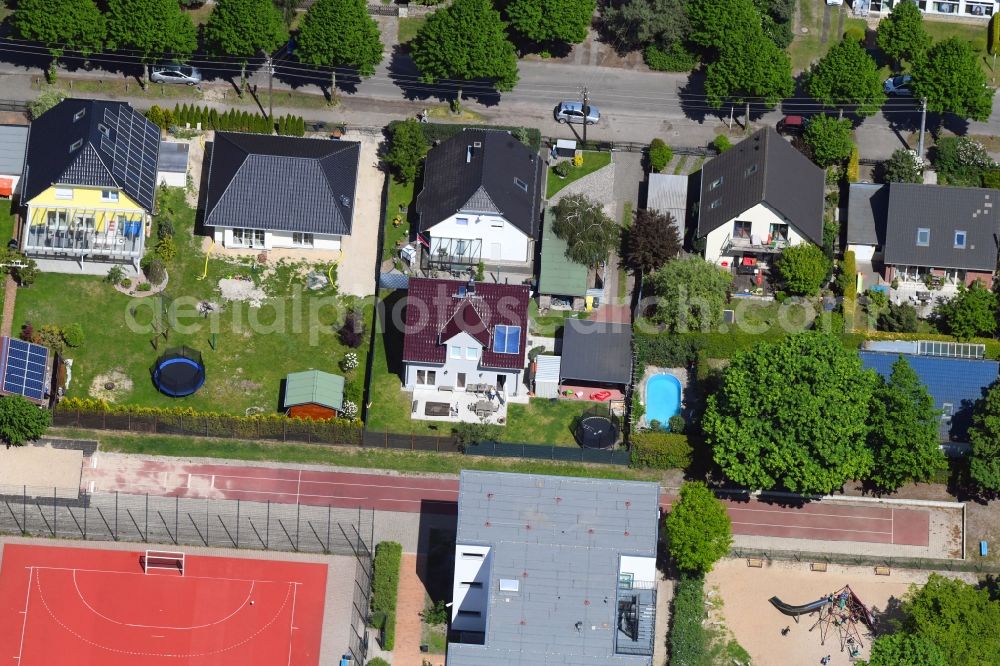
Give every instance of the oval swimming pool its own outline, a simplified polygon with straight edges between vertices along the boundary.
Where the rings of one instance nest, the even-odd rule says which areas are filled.
[[[680,411],[681,399],[681,385],[678,379],[670,374],[657,374],[648,379],[646,385],[646,400],[645,419],[648,424],[656,419],[665,428],[671,416],[677,415]]]

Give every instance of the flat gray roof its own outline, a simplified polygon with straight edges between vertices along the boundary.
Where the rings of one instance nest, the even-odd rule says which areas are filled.
[[[883,245],[885,241],[885,234],[889,186],[869,183],[854,183],[850,185],[847,218],[847,243],[851,245]]]
[[[28,126],[0,125],[0,174],[11,176],[21,176],[23,171],[25,151],[28,134]]]
[[[596,383],[626,385],[630,383],[632,378],[632,370],[631,325],[623,323],[609,323],[567,318],[564,325],[562,352],[561,380],[570,384],[573,380]]]
[[[186,173],[188,160],[189,148],[189,144],[166,141],[161,141],[160,146],[158,163],[157,167],[158,171]]]
[[[616,604],[620,556],[656,557],[659,487],[655,483],[471,471],[461,472],[457,544],[491,546],[492,559],[484,645],[449,643],[448,661],[451,666],[530,666],[547,665],[590,666],[600,664],[635,666],[652,664],[649,656],[615,654]],[[519,592],[501,594],[498,590],[500,578],[519,580]]]

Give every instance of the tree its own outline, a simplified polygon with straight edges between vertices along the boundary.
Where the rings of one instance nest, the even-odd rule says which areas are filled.
[[[853,143],[851,122],[846,119],[837,119],[830,116],[820,115],[812,118],[808,124],[804,133],[804,141],[811,148],[814,161],[820,166],[824,168],[843,161],[849,157]]]
[[[684,0],[627,0],[616,6],[608,7],[602,11],[603,28],[613,36],[622,49],[635,50],[656,42],[666,46],[686,40],[690,29],[690,23],[685,8],[687,4]]]
[[[731,523],[725,507],[703,482],[689,482],[682,485],[678,501],[673,504],[665,522],[670,555],[680,570],[689,574],[702,574],[710,572],[715,562],[728,554],[732,541]]]
[[[911,305],[907,303],[897,304],[889,302],[886,310],[880,313],[877,320],[877,326],[879,330],[894,332],[916,333],[918,326],[918,319],[916,309]]]
[[[865,478],[872,465],[872,456],[866,444],[870,401],[876,380],[873,372],[864,370],[856,351],[844,347],[834,335],[810,332],[790,336],[776,343],[762,343],[736,356],[724,372],[719,389],[708,398],[702,421],[707,443],[712,447],[715,461],[732,482],[754,489],[782,488],[804,494],[832,492],[849,480]]]
[[[410,44],[411,56],[425,83],[434,83],[441,79],[461,80],[490,79],[500,91],[511,91],[518,79],[517,59],[514,48],[507,38],[505,30],[506,26],[489,0],[455,0],[451,6],[432,13]],[[461,88],[456,99],[461,100]]]
[[[148,65],[168,57],[183,59],[189,57],[197,47],[197,30],[189,15],[183,12],[176,0],[108,0],[107,21],[107,42],[110,49],[130,49],[138,52],[143,66],[143,85],[148,79]]]
[[[28,111],[31,119],[35,120],[43,114],[64,100],[68,96],[60,90],[55,89],[51,89],[40,93],[38,97],[28,103]]]
[[[904,183],[923,183],[923,168],[919,157],[913,151],[902,149],[896,149],[889,159],[882,163],[882,180],[887,183],[897,182]]]
[[[656,321],[666,324],[673,333],[693,330],[709,331],[719,324],[733,275],[695,255],[670,261],[649,276],[649,283],[654,294],[658,297],[655,316]]]
[[[934,401],[916,373],[904,357],[900,356],[893,365],[890,377],[877,384],[871,406],[869,443],[873,452],[875,464],[870,478],[883,490],[894,491],[908,481],[926,482],[938,471],[946,468],[946,460],[939,446],[940,411],[934,409]]]
[[[512,0],[505,9],[512,29],[527,39],[537,44],[560,43],[574,44],[581,42],[586,38],[596,4],[595,0]]]
[[[771,107],[792,94],[794,87],[789,56],[759,31],[753,33],[741,32],[731,36],[720,50],[718,59],[708,65],[705,82],[706,97],[712,108],[719,108],[727,99],[741,102],[756,99]]]
[[[335,93],[337,67],[355,68],[361,76],[368,77],[374,74],[375,68],[381,61],[383,47],[378,26],[368,13],[366,1],[362,0],[317,0],[307,11],[302,21],[297,41],[296,52],[300,60],[309,64],[331,68],[331,96]]]
[[[386,162],[395,169],[398,179],[405,183],[414,181],[423,160],[429,149],[429,144],[421,126],[415,119],[411,118],[401,123],[396,124],[392,131],[389,150],[386,156]]]
[[[611,251],[617,244],[620,238],[620,227],[603,210],[602,205],[580,194],[563,197],[554,208],[555,215],[552,229],[556,236],[567,242],[566,256],[574,262],[587,266],[594,266],[606,260]]]
[[[19,395],[14,395],[0,398],[0,436],[9,445],[20,446],[26,441],[34,440],[43,435],[51,422],[51,412],[41,408]]]
[[[934,644],[947,656],[949,666],[977,666],[984,664],[996,663],[996,657],[1000,652],[1000,601],[991,600],[988,590],[978,588],[960,580],[947,578],[933,572],[923,587],[912,586],[902,605],[905,616],[903,627],[906,631]]]
[[[994,89],[988,85],[977,54],[973,50],[969,42],[953,37],[934,44],[924,57],[918,58],[913,65],[911,86],[915,99],[926,98],[928,110],[938,113],[953,113],[963,118],[984,121],[991,115]]]
[[[19,0],[11,20],[14,31],[19,38],[44,43],[53,59],[51,67],[55,68],[58,59],[65,50],[78,51],[86,55],[101,49],[106,33],[105,19],[93,0]]]
[[[981,335],[992,336],[997,327],[997,295],[976,281],[968,288],[961,284],[956,295],[947,301],[939,302],[934,311],[935,315],[951,334],[960,340],[966,340]]]
[[[984,397],[975,404],[972,423],[967,434],[972,448],[970,458],[970,476],[979,488],[990,493],[1000,493],[1000,383],[995,383],[989,389]]]
[[[821,248],[811,243],[802,243],[785,249],[774,263],[786,291],[792,294],[807,296],[816,295],[831,270],[831,263]]]
[[[877,30],[877,41],[881,51],[898,63],[903,60],[913,62],[926,52],[930,45],[931,40],[922,23],[922,14],[915,2],[905,0],[896,4],[889,16],[884,18],[879,22]]]
[[[758,37],[763,35],[761,15],[752,0],[688,0],[686,7],[686,12],[690,25],[689,39],[695,44],[720,51],[742,36]]]
[[[624,258],[628,266],[638,273],[650,274],[678,255],[682,246],[680,235],[677,230],[676,221],[670,213],[662,213],[647,209],[638,210],[632,224],[624,233]]]
[[[809,95],[828,107],[853,106],[854,113],[862,118],[878,112],[886,99],[880,74],[877,64],[860,43],[849,39],[845,39],[836,44],[813,66],[806,79],[806,88]]]
[[[648,152],[650,169],[654,172],[659,173],[665,169],[672,159],[673,155],[671,148],[660,138],[655,138],[651,141]]]
[[[874,640],[871,646],[871,655],[869,660],[855,662],[860,666],[902,666],[906,665],[933,666],[948,666],[948,662],[941,650],[933,643],[923,638],[903,632],[897,632],[892,634],[881,635]]]
[[[968,187],[981,187],[984,172],[996,165],[982,143],[976,141],[968,137],[940,137],[931,152],[931,159],[938,174],[938,183]]]
[[[205,26],[204,31],[207,42],[217,55],[230,56],[241,59],[241,88],[245,86],[247,61],[263,52],[269,54],[287,42],[288,37],[281,11],[273,4],[272,0],[217,0],[216,5]]]

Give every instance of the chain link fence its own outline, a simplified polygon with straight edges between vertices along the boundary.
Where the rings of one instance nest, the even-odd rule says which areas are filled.
[[[734,548],[729,552],[732,557],[751,559],[816,563],[820,562],[850,566],[865,566],[934,571],[961,571],[981,574],[992,573],[1000,573],[1000,564],[978,561],[955,559],[906,557],[887,556],[822,552],[795,551],[755,548]]]

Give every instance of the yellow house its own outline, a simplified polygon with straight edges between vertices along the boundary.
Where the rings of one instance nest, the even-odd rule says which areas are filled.
[[[30,256],[54,259],[129,262],[137,267],[150,231],[155,192],[160,130],[126,103],[97,100],[66,99],[33,122],[30,128],[22,180],[22,198],[25,222],[21,235],[21,251]]]

